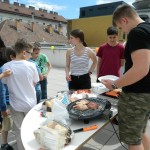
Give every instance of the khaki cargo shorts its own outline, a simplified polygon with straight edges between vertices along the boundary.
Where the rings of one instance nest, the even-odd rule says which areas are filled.
[[[2,131],[7,131],[11,130],[12,126],[13,126],[13,122],[12,119],[10,115],[6,116],[8,117],[3,117],[2,127]]]
[[[2,126],[2,131],[8,131],[12,129],[13,125],[13,121],[11,117],[11,115],[7,115],[9,116],[3,117]],[[10,110],[10,105],[7,105],[7,108],[9,112]]]
[[[145,131],[149,116],[150,106],[150,93],[126,93],[122,92],[119,99],[118,104],[118,114],[119,128],[119,132],[120,140],[125,143],[129,145],[138,145],[141,143],[142,137],[142,136]]]

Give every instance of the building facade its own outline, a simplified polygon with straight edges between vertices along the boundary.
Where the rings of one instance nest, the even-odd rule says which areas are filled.
[[[107,35],[107,28],[112,25],[112,15],[117,6],[120,5],[127,4],[123,1],[119,1],[117,2],[109,3],[98,5],[91,6],[85,7],[80,8],[80,18],[78,19],[68,20],[68,37],[71,30],[79,28],[83,30],[85,34],[85,39],[88,45],[88,46],[95,47],[95,46],[98,47],[99,46],[106,41]],[[133,5],[141,18],[145,21],[150,22],[150,0],[135,0],[135,1],[133,4]],[[124,42],[126,39],[128,37],[119,30],[119,33],[118,40]]]
[[[135,3],[134,1],[133,5],[136,9],[136,10],[141,18],[145,21],[150,22],[150,0],[135,0]]]
[[[60,33],[61,34],[65,36],[67,35],[67,20],[56,12],[50,11],[48,12],[47,10],[40,8],[37,11],[33,6],[29,6],[28,9],[25,4],[21,4],[17,2],[15,2],[12,4],[10,4],[9,0],[0,0],[0,22],[1,22],[7,19],[12,20],[16,20],[14,19],[20,20],[23,22],[27,23],[31,24],[30,23],[34,22],[40,25],[45,26],[50,25],[53,30]]]
[[[80,18],[94,17],[99,16],[112,15],[113,13],[113,12],[118,5],[126,4],[126,3],[122,1],[118,1],[120,2],[109,3],[98,5],[91,6],[85,7],[81,7],[80,10],[80,15],[79,19]]]
[[[102,43],[106,42],[107,38],[107,28],[110,26],[112,26],[112,16],[113,12],[118,5],[126,4],[125,2],[121,1],[118,2],[110,3],[100,5],[96,5],[87,7],[80,8],[80,18],[78,19],[68,20],[68,37],[71,30],[76,29],[78,28],[83,30],[85,35],[85,41],[89,47],[99,47]],[[119,32],[119,40],[123,40],[126,38],[122,32],[120,30]]]

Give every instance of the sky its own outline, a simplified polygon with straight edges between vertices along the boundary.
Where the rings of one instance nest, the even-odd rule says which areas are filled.
[[[40,8],[45,9],[49,11],[53,11],[58,12],[58,14],[62,16],[66,19],[75,19],[79,18],[79,15],[80,7],[84,7],[96,5],[107,3],[117,2],[118,1],[122,1],[120,0],[10,0],[10,4],[11,3],[17,2],[21,4],[26,4],[27,8],[29,6],[33,6],[38,10]],[[136,0],[123,0],[125,2],[131,5]]]

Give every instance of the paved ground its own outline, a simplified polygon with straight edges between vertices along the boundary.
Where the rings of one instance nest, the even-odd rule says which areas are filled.
[[[80,150],[124,150],[124,149],[120,144],[113,129],[111,125],[109,124],[96,135],[81,148]],[[68,90],[67,89],[67,83],[65,79],[65,72],[63,68],[52,68],[50,73],[48,77],[48,97],[55,96],[58,91]],[[13,133],[9,133],[9,141],[12,143],[13,140],[15,139]],[[96,78],[96,76],[94,73],[92,76],[92,82],[95,82]],[[150,122],[149,120],[148,128],[148,132],[150,135]],[[13,145],[14,149],[15,150],[19,150],[16,148],[16,144]],[[115,126],[116,130],[118,130],[118,128],[119,127]],[[1,136],[0,138],[0,144],[1,142]]]

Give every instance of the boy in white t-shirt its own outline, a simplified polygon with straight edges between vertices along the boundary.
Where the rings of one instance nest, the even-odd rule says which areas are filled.
[[[35,87],[34,87],[39,80],[39,76],[37,72],[36,66],[32,63],[26,60],[30,58],[33,50],[31,45],[24,40],[25,39],[21,39],[16,42],[14,47],[16,54],[16,59],[4,64],[3,68],[3,72],[4,71],[8,69],[12,71],[12,72],[11,76],[3,78],[1,83],[7,84],[9,92],[10,102],[10,110],[14,125],[14,132],[16,137],[18,150],[24,150],[24,148],[21,140],[20,131],[21,125],[24,118],[28,111],[36,105],[36,96]]]

